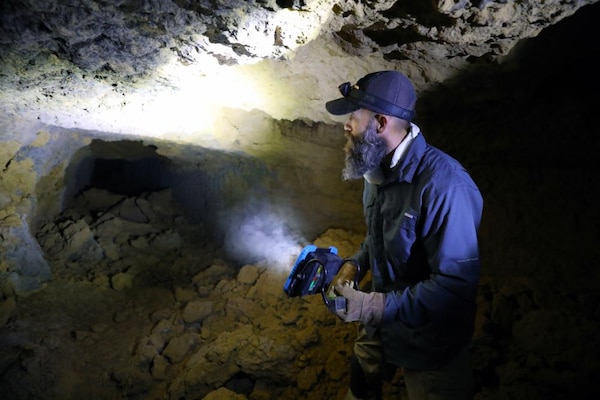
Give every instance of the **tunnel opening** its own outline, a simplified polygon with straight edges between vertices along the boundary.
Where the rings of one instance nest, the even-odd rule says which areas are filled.
[[[103,236],[102,225],[119,224],[128,229],[130,221],[139,224],[131,228],[135,231],[140,229],[140,224],[159,224],[148,229],[178,231],[185,243],[205,244],[219,249],[221,257],[235,265],[242,265],[267,259],[284,260],[291,248],[294,252],[302,239],[294,227],[295,219],[287,210],[287,204],[281,196],[280,181],[276,172],[262,160],[243,153],[217,150],[195,146],[182,146],[157,143],[151,145],[129,140],[109,141],[94,139],[90,144],[78,150],[66,170],[62,214],[91,221],[90,228],[94,236]],[[134,244],[142,245],[155,243],[155,233],[145,232],[145,237]],[[115,230],[112,235],[126,236],[125,229]],[[53,232],[61,231],[61,227],[52,227]],[[123,222],[112,221],[111,218],[127,220]],[[69,260],[77,259],[77,255],[69,255]],[[139,240],[130,235],[127,240]],[[113,242],[118,238],[105,238]],[[48,239],[39,239],[46,244]]]
[[[68,208],[76,196],[83,191],[93,188],[105,190],[112,193],[128,196],[134,196],[168,189],[171,185],[172,181],[170,169],[171,161],[166,157],[157,154],[157,147],[153,145],[145,145],[140,141],[123,140],[110,142],[94,138],[90,144],[77,152],[66,171],[65,178],[65,192],[63,204],[63,209]]]
[[[155,192],[166,188],[165,184],[161,178],[163,168],[160,159],[155,157],[145,157],[138,160],[109,159],[99,158],[94,160],[90,180],[90,186],[96,188],[105,189],[111,192],[129,196],[133,196],[141,194],[145,192]]]
[[[76,151],[65,171],[61,212],[51,221],[47,221],[36,231],[36,238],[51,269],[54,279],[66,279],[86,281],[118,290],[123,290],[133,286],[153,286],[167,284],[184,279],[205,267],[215,253],[210,234],[185,219],[180,206],[174,198],[172,187],[172,159],[158,154],[156,145],[146,145],[141,141],[124,140],[112,141],[93,139],[89,144]],[[173,261],[181,257],[188,257],[196,261],[173,267]],[[207,256],[200,255],[202,250]]]

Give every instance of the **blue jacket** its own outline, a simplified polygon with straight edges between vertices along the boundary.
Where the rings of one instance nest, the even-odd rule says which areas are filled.
[[[440,367],[471,341],[474,327],[477,288],[480,274],[478,231],[482,214],[483,200],[479,190],[465,169],[454,158],[426,143],[424,136],[420,134],[415,137],[403,156],[382,184],[365,183],[363,201],[367,230],[367,234],[359,252],[355,255],[363,273],[370,268],[372,277],[372,291],[386,293],[385,311],[379,328],[386,361],[394,365],[418,369],[430,369]]]

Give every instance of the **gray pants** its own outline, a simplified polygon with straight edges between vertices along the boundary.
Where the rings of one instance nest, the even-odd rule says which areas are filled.
[[[457,356],[446,365],[436,370],[414,370],[406,368],[402,369],[409,400],[469,400],[473,398],[473,378],[468,347],[464,347]],[[360,365],[368,382],[376,383],[377,379],[381,379],[382,373],[381,369],[383,356],[381,343],[378,337],[369,337],[361,324],[354,347],[354,354]],[[349,389],[346,400],[358,400]]]

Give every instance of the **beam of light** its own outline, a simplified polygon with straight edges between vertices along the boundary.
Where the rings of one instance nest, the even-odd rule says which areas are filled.
[[[261,91],[261,82],[241,68],[205,64],[202,69],[191,66],[183,66],[177,63],[171,63],[160,68],[156,74],[169,82],[168,90],[154,87],[140,88],[128,96],[128,100],[131,104],[126,111],[118,109],[106,113],[105,117],[121,120],[120,131],[177,141],[201,144],[212,139],[219,132],[217,123],[229,109],[249,110],[253,108],[261,108],[265,101]]]
[[[50,125],[101,132],[111,135],[143,136],[201,145],[213,148],[225,148],[233,142],[219,137],[222,118],[233,109],[245,111],[259,110],[275,119],[293,119],[310,98],[311,91],[288,79],[294,73],[286,62],[294,58],[297,49],[317,38],[332,12],[328,2],[310,0],[305,2],[306,10],[283,9],[274,11],[258,7],[231,9],[238,21],[229,38],[231,45],[210,42],[208,38],[200,34],[191,34],[184,43],[180,43],[177,54],[167,49],[161,54],[162,64],[156,68],[150,77],[115,83],[108,78],[104,80],[80,79],[81,87],[67,92],[63,102],[57,106],[50,103],[33,111],[38,121]],[[38,104],[39,92],[30,91],[31,104]],[[232,60],[233,65],[222,65],[219,60]],[[178,54],[186,54],[184,63]],[[86,94],[70,96],[82,91]],[[235,53],[234,48],[243,49]]]
[[[205,37],[196,37],[197,45],[207,52],[195,55],[194,63],[186,66],[174,59],[160,67],[155,75],[168,83],[172,90],[140,91],[137,99],[132,99],[138,106],[127,112],[127,120],[122,122],[135,131],[145,131],[149,136],[207,145],[218,133],[219,122],[228,109],[261,110],[275,118],[287,118],[289,111],[298,109],[302,94],[294,93],[293,84],[286,80],[286,72],[275,66],[277,58],[290,59],[294,57],[295,50],[315,39],[331,15],[331,8],[328,4],[308,1],[307,6],[312,12],[283,9],[276,12],[268,12],[260,8],[253,8],[237,16],[239,21],[233,40],[244,47],[252,56],[235,55],[230,47],[208,42]],[[238,58],[239,65],[221,65],[212,54]],[[194,55],[195,49],[192,45],[189,53]],[[317,4],[314,10],[311,3]]]
[[[227,142],[218,135],[224,135],[221,122],[231,109],[247,111],[261,110],[275,119],[288,117],[290,110],[298,111],[310,96],[288,79],[293,73],[281,60],[294,58],[294,50],[316,38],[331,12],[328,2],[315,2],[320,8],[309,12],[282,10],[272,13],[260,14],[260,9],[246,15],[240,15],[240,28],[235,33],[237,42],[246,47],[252,56],[246,58],[239,56],[239,65],[221,65],[216,56],[233,50],[229,47],[205,41],[191,46],[193,59],[187,66],[183,64],[172,54],[166,53],[165,62],[154,71],[153,77],[122,88],[109,82],[94,83],[83,105],[79,99],[78,107],[85,110],[84,118],[72,115],[61,117],[60,126],[88,129],[118,135],[139,136],[225,149]],[[238,259],[264,261],[287,271],[306,243],[289,230],[285,220],[268,210],[260,213],[244,213],[236,218],[224,218],[229,223],[225,229],[228,251]]]

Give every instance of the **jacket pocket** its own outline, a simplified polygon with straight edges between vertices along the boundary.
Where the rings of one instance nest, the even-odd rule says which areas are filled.
[[[405,211],[396,220],[384,220],[384,232],[386,243],[386,247],[388,254],[388,259],[395,265],[401,264],[407,262],[410,254],[411,248],[417,239],[416,227],[417,221],[417,214],[410,211]]]

